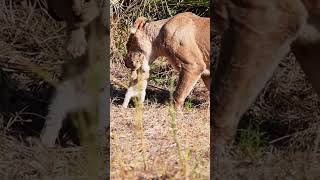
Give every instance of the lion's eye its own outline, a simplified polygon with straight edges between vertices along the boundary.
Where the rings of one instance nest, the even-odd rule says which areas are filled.
[[[137,47],[136,50],[139,54],[143,52],[143,50],[139,47]]]

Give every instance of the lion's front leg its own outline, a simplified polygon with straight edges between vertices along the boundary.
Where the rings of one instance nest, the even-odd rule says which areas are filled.
[[[212,139],[216,145],[230,144],[233,140],[239,121],[244,113],[254,101],[259,93],[271,77],[278,64],[286,55],[289,52],[291,43],[296,39],[301,27],[303,23],[303,14],[299,14],[298,9],[294,15],[278,10],[276,18],[268,15],[276,10],[271,8],[264,11],[246,9],[248,16],[241,18],[236,18],[237,22],[230,25],[227,31],[224,32],[220,57],[213,82],[213,128],[214,126]]]
[[[290,44],[294,39],[294,35],[286,39],[272,39],[273,36],[278,35],[276,31],[261,35],[253,33],[249,33],[242,29],[244,31],[236,32],[229,32],[224,39],[221,56],[218,63],[217,71],[214,77],[213,86],[213,100],[212,111],[213,127],[211,135],[212,145],[215,159],[213,167],[217,178],[229,166],[224,163],[229,154],[227,149],[232,143],[237,130],[238,124],[242,116],[255,100],[259,93],[264,87],[266,83],[271,77],[278,64],[285,56],[289,51]],[[246,34],[246,36],[241,36],[241,34]],[[283,34],[284,37],[289,34]]]
[[[214,95],[213,98],[213,112],[214,128],[213,133],[215,142],[219,144],[229,143],[232,142],[240,119],[245,112],[254,101],[259,93],[273,74],[274,71],[279,63],[289,51],[289,46],[293,39],[289,39],[284,41],[273,41],[267,37],[263,37],[251,36],[247,34],[244,40],[237,39],[237,41],[231,40],[227,42],[229,47],[234,53],[228,51],[222,52],[214,79],[213,84],[214,89],[213,90]],[[252,37],[253,41],[248,43],[248,39]],[[259,43],[255,42],[254,39],[260,39]],[[235,45],[230,46],[231,42]],[[241,48],[244,47],[245,51]]]

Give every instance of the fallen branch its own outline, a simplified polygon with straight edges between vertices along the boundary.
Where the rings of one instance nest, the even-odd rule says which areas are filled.
[[[112,75],[110,75],[111,79],[111,80],[114,84],[126,89],[128,89],[128,86],[127,85],[123,83]]]
[[[1,62],[0,60],[0,68],[1,68],[6,71],[18,71],[22,73],[33,73],[39,76],[43,79],[51,84],[55,85],[57,82],[57,80],[55,80],[52,78],[50,78],[51,76],[49,72],[54,70],[53,68],[49,68],[42,65],[42,66],[25,61],[17,61],[13,63],[11,62]],[[127,89],[128,89],[128,85],[127,85],[116,78],[112,75],[110,75],[112,83],[122,88]],[[149,85],[148,83],[148,86],[156,89],[164,91],[168,91],[167,89],[161,88],[153,85]]]
[[[53,85],[56,85],[58,81],[56,79],[52,78],[52,74],[51,71],[55,70],[52,68],[48,68],[44,66],[42,66],[25,61],[8,62],[4,62],[0,61],[0,68],[5,71],[13,72],[18,71],[22,73],[31,73],[35,74],[41,78],[45,81]]]

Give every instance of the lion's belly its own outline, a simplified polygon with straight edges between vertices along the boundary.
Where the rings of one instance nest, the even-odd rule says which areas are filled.
[[[175,70],[179,71],[181,66],[180,62],[175,61],[170,58],[167,57],[168,61],[169,64],[173,66]]]

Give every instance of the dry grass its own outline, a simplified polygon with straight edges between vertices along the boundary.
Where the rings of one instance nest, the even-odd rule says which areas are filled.
[[[148,105],[143,108],[143,127],[146,152],[143,156],[142,146],[140,138],[136,133],[135,112],[135,108],[125,109],[114,105],[111,110],[111,178],[114,179],[120,178],[125,179],[138,179],[139,177],[148,178],[157,178],[166,177],[172,179],[183,179],[188,177],[192,179],[208,179],[209,175],[209,124],[209,113],[207,108],[198,109],[194,109],[177,116],[176,120],[177,138],[181,147],[182,156],[187,161],[184,165],[179,159],[179,152],[177,152],[177,144],[173,138],[172,129],[170,122],[169,109],[167,106],[160,106]],[[144,164],[142,156],[147,157]],[[186,168],[188,172],[183,173]]]
[[[111,130],[111,179],[209,179],[209,133],[210,129],[209,114],[209,95],[202,81],[199,81],[194,90],[189,97],[185,105],[185,109],[183,113],[175,114],[170,107],[170,94],[173,90],[171,85],[172,81],[176,82],[178,75],[166,61],[160,58],[151,65],[151,71],[150,78],[148,82],[147,97],[143,107],[128,106],[131,108],[124,109],[120,106],[124,98],[125,89],[115,86],[112,87]],[[123,58],[126,52],[125,46],[128,36],[128,28],[137,17],[142,15],[155,20],[170,16],[168,9],[171,5],[157,6],[158,10],[154,5],[158,1],[136,1],[141,3],[136,4],[127,8],[119,4],[114,5],[115,12],[113,15],[114,19],[111,23],[111,67],[110,71],[113,76],[128,85],[129,80],[129,71],[124,65]]]
[[[75,178],[73,179],[84,177],[86,171],[84,157],[85,156],[80,149],[72,148],[68,149],[60,149],[49,151],[37,143],[33,144],[25,144],[15,138],[11,136],[6,136],[3,132],[0,138],[0,150],[2,155],[0,157],[0,176],[4,179],[70,179]]]
[[[319,102],[318,97],[305,78],[304,74],[292,55],[282,62],[277,70],[275,75],[261,94],[256,102],[244,116],[243,121],[255,121],[260,123],[260,129],[266,142],[260,149],[261,153],[254,158],[243,152],[238,145],[234,146],[234,154],[225,161],[233,162],[229,164],[231,168],[236,170],[225,173],[227,179],[255,179],[259,176],[259,179],[319,179],[320,175],[319,152]],[[240,128],[246,129],[246,125]]]
[[[66,39],[65,28],[65,24],[54,20],[47,14],[46,10],[35,6],[35,4],[24,4],[20,1],[10,0],[1,0],[0,3],[0,67],[14,82],[9,90],[10,102],[5,112],[1,111],[0,128],[0,179],[88,179],[90,173],[87,166],[88,163],[86,151],[82,148],[75,147],[71,146],[67,148],[45,149],[37,140],[44,121],[50,95],[48,88],[51,86],[43,79],[56,79],[60,76],[62,63],[66,60],[65,43]],[[105,176],[105,171],[101,169],[100,177]],[[105,152],[102,148],[100,152]]]

